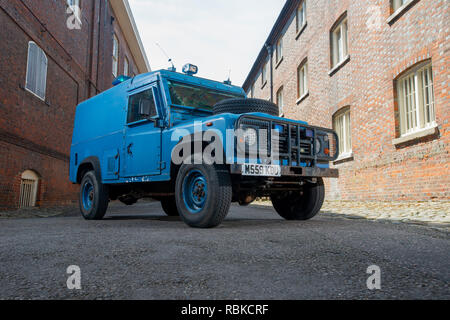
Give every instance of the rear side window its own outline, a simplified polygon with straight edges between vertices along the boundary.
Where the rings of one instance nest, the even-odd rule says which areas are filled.
[[[130,96],[129,101],[127,123],[132,123],[138,121],[143,120],[147,118],[156,116],[157,114],[152,89],[149,89],[134,95]],[[146,104],[150,104],[150,115],[142,114],[141,110],[142,110],[141,106]]]

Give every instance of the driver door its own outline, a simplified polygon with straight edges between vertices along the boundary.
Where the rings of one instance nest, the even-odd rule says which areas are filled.
[[[161,140],[162,128],[157,127],[158,111],[155,97],[157,97],[158,93],[156,84],[137,91],[130,93],[129,98],[127,114],[127,123],[125,127],[124,147],[123,149],[125,162],[124,169],[124,177],[138,177],[156,175],[161,174]]]

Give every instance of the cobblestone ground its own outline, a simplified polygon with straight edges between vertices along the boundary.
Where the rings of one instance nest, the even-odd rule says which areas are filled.
[[[384,220],[396,222],[400,222],[441,225],[450,227],[450,201],[405,202],[401,201],[393,202],[388,202],[372,201],[368,202],[346,201],[325,201],[321,212],[337,215],[342,215],[351,218],[357,218],[373,220]],[[271,206],[271,201],[261,200],[254,204]]]

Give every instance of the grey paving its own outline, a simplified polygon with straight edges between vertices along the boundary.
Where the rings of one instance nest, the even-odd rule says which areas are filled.
[[[323,214],[308,222],[288,222],[280,219],[271,207],[243,207],[233,206],[225,222],[219,228],[206,230],[189,228],[177,218],[165,217],[158,203],[144,203],[129,207],[113,204],[105,221],[85,222],[75,211],[59,217],[24,219],[0,219],[0,299],[283,299],[450,299],[450,239],[448,230],[413,225],[349,219]],[[82,290],[68,290],[66,268],[70,265],[78,265],[81,269]],[[369,291],[365,282],[369,276],[366,271],[371,264],[381,267],[381,290]]]

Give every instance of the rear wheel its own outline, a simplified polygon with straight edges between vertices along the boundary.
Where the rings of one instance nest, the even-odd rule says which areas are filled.
[[[172,197],[168,197],[161,199],[161,205],[164,212],[169,216],[179,216],[179,213],[177,208],[176,201],[174,196],[170,196]]]
[[[226,169],[220,166],[210,165],[191,165],[183,164],[180,169],[176,181],[176,202],[179,214],[185,223],[192,227],[205,228],[210,228],[218,226],[224,219],[228,213],[231,204],[232,196],[232,190],[230,174]]]
[[[324,201],[325,190],[322,178],[318,178],[316,184],[308,183],[304,185],[304,189],[301,191],[291,191],[286,193],[272,194],[271,199],[273,206],[279,215],[287,220],[309,220],[319,213]]]
[[[104,216],[108,207],[109,200],[108,187],[102,183],[97,177],[94,171],[88,171],[84,176],[81,183],[80,193],[79,200],[80,210],[83,216],[87,220],[101,220]]]

